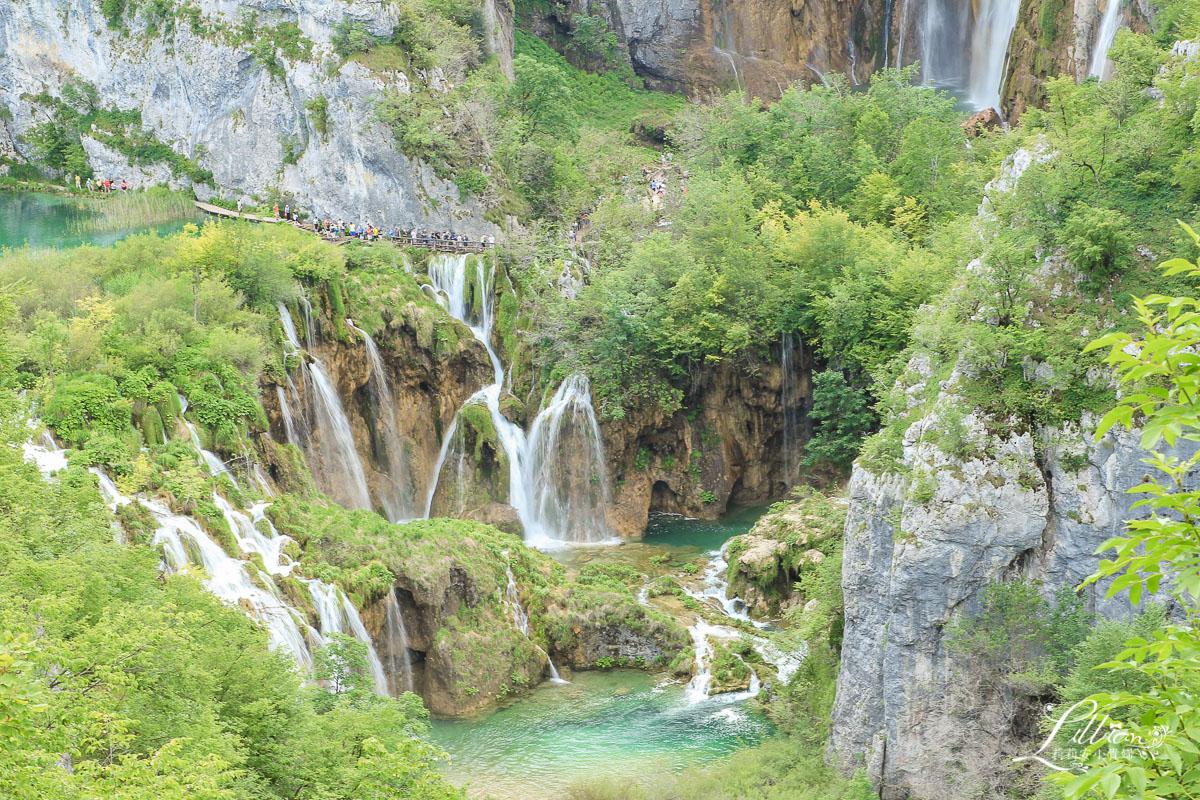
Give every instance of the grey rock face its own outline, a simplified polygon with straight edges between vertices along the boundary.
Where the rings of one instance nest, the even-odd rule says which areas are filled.
[[[293,62],[278,54],[284,75],[275,78],[253,58],[248,46],[235,46],[220,32],[196,33],[181,20],[171,35],[149,39],[138,32],[118,36],[89,0],[30,0],[0,4],[0,104],[14,116],[9,130],[18,138],[42,120],[41,112],[21,94],[45,91],[56,97],[70,78],[78,77],[97,86],[101,107],[140,110],[144,126],[175,150],[213,171],[216,187],[196,186],[198,196],[256,194],[264,197],[272,190],[289,193],[314,214],[381,224],[424,225],[496,233],[475,202],[460,203],[456,186],[435,176],[430,168],[397,152],[390,131],[373,121],[372,104],[387,90],[408,93],[411,79],[402,72],[374,73],[354,62],[339,65],[329,43],[335,26],[345,17],[360,19],[377,35],[392,31],[395,11],[386,4],[361,0],[200,0],[196,4],[207,21],[234,26],[244,11],[258,11],[261,25],[295,22],[314,45],[312,58]],[[131,169],[117,152],[91,144],[87,151],[105,177],[152,181],[163,177],[159,168]],[[321,136],[312,125],[304,104],[322,95],[329,101],[328,135]],[[495,47],[511,47],[511,17],[498,11],[490,17]],[[283,164],[288,148],[301,151],[294,164]],[[430,86],[445,81],[439,74],[421,76]]]
[[[856,465],[851,482],[844,555],[845,631],[830,750],[833,760],[848,770],[864,766],[885,798],[946,798],[994,788],[1003,781],[1011,747],[1015,747],[1014,720],[1037,718],[1028,698],[1002,693],[985,701],[962,695],[978,678],[946,648],[942,631],[953,619],[981,610],[981,590],[992,582],[1016,578],[1040,582],[1045,597],[1064,586],[1078,586],[1097,566],[1096,548],[1106,539],[1121,532],[1137,497],[1124,493],[1152,470],[1143,463],[1137,433],[1113,431],[1097,443],[1092,436],[1097,420],[1087,415],[1080,424],[1030,431],[1010,429],[958,409],[950,378],[927,414],[907,429],[899,471],[879,475]],[[1117,618],[1133,613],[1124,594],[1105,600],[1105,584],[1087,589],[1087,606],[1104,617]],[[955,457],[935,445],[949,418],[958,416],[967,432]],[[909,371],[929,379],[925,364],[914,359]]]

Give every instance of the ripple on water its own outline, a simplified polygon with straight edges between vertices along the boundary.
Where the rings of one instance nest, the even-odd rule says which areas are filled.
[[[659,677],[636,671],[618,670],[610,673],[578,672],[570,686],[542,686],[528,696],[489,715],[469,720],[434,721],[434,739],[450,753],[452,761],[446,771],[455,782],[469,784],[472,796],[493,796],[501,800],[549,800],[563,797],[567,788],[579,780],[598,777],[628,780],[630,775],[649,777],[665,771],[674,772],[705,765],[744,746],[755,744],[770,731],[770,723],[749,710],[743,697],[717,696],[688,706],[682,684],[662,685]]]

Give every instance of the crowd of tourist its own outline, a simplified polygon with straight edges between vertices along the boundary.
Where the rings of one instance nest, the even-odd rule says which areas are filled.
[[[404,229],[397,226],[382,228],[369,222],[361,223],[341,219],[321,218],[314,214],[307,214],[287,203],[282,208],[277,204],[272,207],[272,212],[276,219],[287,221],[300,226],[311,225],[313,231],[323,238],[334,241],[346,238],[362,241],[383,241],[437,249],[480,249],[496,246],[496,237],[491,235],[471,236],[451,231],[431,231],[425,228]],[[238,199],[238,214],[242,213],[243,201]]]

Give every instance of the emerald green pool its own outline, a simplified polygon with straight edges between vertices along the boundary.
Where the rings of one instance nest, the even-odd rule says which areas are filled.
[[[124,229],[82,234],[76,232],[76,224],[93,216],[93,212],[85,208],[77,198],[49,193],[13,191],[0,191],[0,248],[16,248],[28,245],[35,248],[55,248],[72,247],[84,244],[109,245],[134,233],[155,232],[161,235],[179,230],[189,221],[198,222],[202,216],[198,213],[194,218]]]
[[[547,554],[569,567],[579,567],[588,563],[623,564],[648,574],[653,570],[649,558],[666,555],[666,569],[678,569],[710,552],[720,549],[730,538],[747,532],[766,511],[768,506],[731,508],[730,513],[718,520],[699,520],[678,515],[652,514],[642,537],[630,539],[621,544],[611,545],[568,546],[547,551]]]
[[[667,682],[665,676],[625,670],[576,673],[570,685],[543,684],[533,692],[492,713],[472,719],[434,721],[434,740],[451,755],[447,772],[455,783],[468,786],[471,797],[501,800],[562,800],[574,783],[596,781],[620,785],[695,768],[703,768],[741,748],[754,745],[772,731],[768,720],[751,710],[746,694],[717,695],[689,705],[683,684]],[[718,521],[703,521],[671,515],[653,515],[644,536],[619,545],[567,547],[548,551],[551,556],[572,568],[591,563],[625,564],[645,572],[657,571],[649,559],[665,555],[667,569],[677,569],[719,548],[731,537],[747,532],[767,508],[740,508]]]
[[[455,783],[467,786],[472,797],[493,797],[499,800],[561,800],[574,783],[592,780],[612,781],[617,784],[710,765],[714,760],[757,742],[772,731],[769,721],[749,710],[744,699],[719,695],[688,706],[682,684],[661,685],[662,677],[636,671],[618,670],[607,673],[577,673],[570,685],[545,684],[527,696],[495,712],[476,719],[433,722],[434,739],[452,756],[447,772]]]

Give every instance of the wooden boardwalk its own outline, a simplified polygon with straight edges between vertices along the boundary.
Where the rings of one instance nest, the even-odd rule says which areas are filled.
[[[436,239],[431,236],[419,236],[415,238],[408,236],[395,236],[380,235],[374,241],[386,241],[399,246],[406,246],[443,252],[465,254],[480,253],[495,246],[491,243],[476,242],[464,245],[461,241]],[[226,219],[238,219],[254,223],[263,223],[273,224],[285,221],[274,217],[263,217],[234,211],[199,201],[194,201],[195,207],[206,213]],[[359,237],[331,237],[318,234],[313,226],[299,223],[290,223],[296,228],[317,235],[323,240],[340,247],[351,241],[357,241]]]

